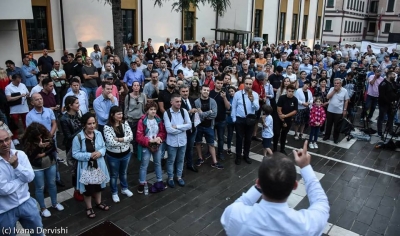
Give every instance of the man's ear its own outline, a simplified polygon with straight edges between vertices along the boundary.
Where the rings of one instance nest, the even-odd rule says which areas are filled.
[[[257,187],[260,187],[259,182],[259,178],[257,178],[255,183]]]
[[[296,180],[293,187],[293,190],[296,190],[298,186],[298,181]]]

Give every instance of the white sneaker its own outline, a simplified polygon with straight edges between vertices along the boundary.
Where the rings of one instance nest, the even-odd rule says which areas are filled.
[[[295,133],[294,138],[295,140],[299,140],[299,136],[296,134]]]
[[[313,143],[310,143],[309,146],[310,149],[314,149],[315,148]]]
[[[46,209],[40,212],[41,216],[46,217],[46,218],[51,216],[51,214],[49,210]]]
[[[112,199],[115,203],[120,202],[120,200],[118,194],[112,194]]]
[[[57,203],[55,207],[54,205],[53,208],[58,209],[56,210],[60,211],[64,210],[64,208],[61,204]]]
[[[318,147],[317,143],[314,143],[314,148],[317,149]]]
[[[13,143],[15,146],[20,144],[19,140],[18,139],[14,139],[13,142]]]
[[[129,197],[133,196],[133,193],[128,189],[124,190],[121,190],[121,193],[127,195],[125,196]]]

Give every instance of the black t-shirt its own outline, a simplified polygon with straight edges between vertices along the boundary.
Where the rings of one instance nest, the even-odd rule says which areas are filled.
[[[226,118],[226,110],[224,100],[220,95],[220,93],[215,91],[216,90],[212,90],[211,92],[210,90],[210,97],[214,99],[216,101],[218,109],[217,111],[217,115],[215,119],[216,122],[221,122],[225,120]]]
[[[210,107],[210,98],[209,98],[205,100],[204,100],[200,98],[201,103],[201,107],[200,109],[204,112],[210,111],[211,110]],[[206,119],[202,121],[199,125],[201,125],[203,127],[211,127],[212,120],[208,119]]]
[[[238,76],[242,78],[242,80],[243,84],[246,77],[247,76],[249,75],[251,77],[249,78],[254,77],[255,77],[255,75],[254,71],[253,71],[249,69],[247,73],[242,70],[238,73]]]
[[[285,95],[284,95],[280,97],[277,104],[277,107],[281,107],[283,109],[281,110],[283,114],[288,114],[293,111],[296,110],[297,112],[298,108],[298,99],[295,97],[290,98]],[[293,117],[289,117],[287,118],[285,118],[285,120],[288,119],[289,122],[292,118]]]
[[[171,104],[171,97],[173,93],[176,93],[175,89],[172,93],[166,89],[159,92],[158,102],[163,102],[164,106],[164,110],[166,110],[170,109],[172,105]],[[160,110],[159,108],[157,111],[157,114],[161,117],[163,117],[163,115]]]
[[[271,74],[273,75],[270,75],[268,79],[270,83],[273,87],[274,89],[278,89],[281,85],[282,82],[284,78],[282,75]]]

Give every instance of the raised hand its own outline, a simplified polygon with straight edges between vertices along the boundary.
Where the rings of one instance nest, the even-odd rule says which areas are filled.
[[[294,150],[293,151],[293,152],[295,159],[296,164],[301,168],[303,168],[309,165],[310,164],[311,156],[307,151],[308,141],[307,139],[304,143],[303,148],[304,149]]]

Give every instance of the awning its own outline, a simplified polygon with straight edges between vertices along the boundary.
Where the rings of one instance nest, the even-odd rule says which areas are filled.
[[[0,20],[12,20],[29,19],[33,19],[33,15],[32,8],[31,0],[1,0],[0,3]]]

